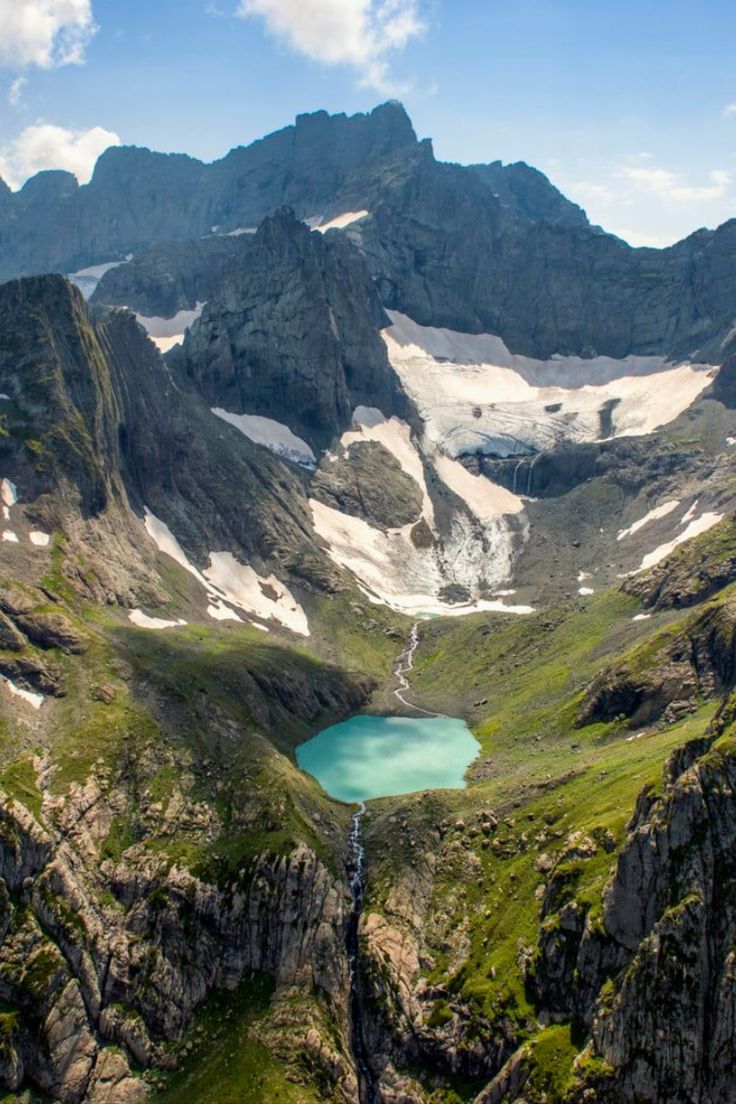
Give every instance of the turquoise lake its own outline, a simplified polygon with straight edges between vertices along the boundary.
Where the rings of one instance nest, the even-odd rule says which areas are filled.
[[[359,715],[321,731],[296,749],[296,758],[301,769],[315,777],[327,793],[340,801],[353,802],[429,789],[465,787],[464,773],[481,748],[463,720],[445,717],[417,718]]]

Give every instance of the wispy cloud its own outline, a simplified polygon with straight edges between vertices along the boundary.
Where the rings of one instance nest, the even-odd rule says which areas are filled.
[[[27,82],[27,78],[20,76],[13,81],[9,87],[7,95],[7,100],[10,105],[17,108],[21,106],[23,102],[23,93]]]
[[[345,65],[354,69],[362,86],[376,89],[385,94],[394,94],[403,90],[391,76],[390,59],[425,31],[417,0],[241,0],[238,10],[239,16],[261,18],[270,33],[291,49],[314,61],[327,65]]]
[[[86,47],[96,31],[90,0],[0,0],[0,67],[18,70],[33,66],[48,69],[64,65],[83,63]]]
[[[662,199],[680,203],[704,202],[724,198],[731,183],[731,174],[724,170],[713,170],[707,174],[708,184],[695,185],[685,182],[681,175],[662,168],[649,167],[625,166],[618,171],[618,176],[638,188],[654,193]]]
[[[0,176],[12,187],[18,187],[29,177],[44,169],[64,169],[75,174],[81,184],[89,180],[98,156],[108,147],[121,144],[119,136],[115,133],[98,126],[82,131],[73,130],[43,122],[39,122],[26,128],[14,139],[0,148]]]
[[[736,174],[723,168],[711,169],[699,178],[661,166],[651,154],[639,153],[612,164],[600,164],[595,171],[577,177],[555,173],[556,182],[566,194],[584,207],[592,221],[601,225],[635,245],[665,246],[687,235],[696,226],[715,226],[736,215]]]
[[[736,101],[728,104],[723,108],[722,113],[723,117],[726,118],[736,115]]]

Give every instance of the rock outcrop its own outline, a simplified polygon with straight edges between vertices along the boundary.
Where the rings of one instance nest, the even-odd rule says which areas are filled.
[[[180,154],[163,154],[132,147],[111,148],[101,155],[89,184],[79,187],[73,174],[62,172],[43,172],[30,179],[18,193],[6,194],[0,206],[0,278],[47,270],[74,271],[85,266],[118,260],[160,242],[191,239],[217,231],[226,232],[253,227],[284,203],[292,204],[303,217],[321,215],[330,205],[343,182],[355,171],[363,172],[391,152],[417,142],[409,119],[401,105],[388,103],[367,114],[330,116],[324,111],[298,116],[295,123],[249,146],[233,149],[226,157],[210,165]]]
[[[324,446],[350,424],[353,408],[360,404],[379,406],[387,416],[406,406],[379,331],[388,322],[359,251],[341,235],[313,233],[286,208],[262,224],[249,249],[246,264],[231,276],[186,335],[183,350],[173,352],[169,360],[182,383],[195,389],[207,404],[238,413],[252,413],[283,420],[287,411],[293,423],[289,427],[317,446]]]
[[[131,1104],[147,1097],[147,1085],[131,1072],[133,1063],[150,1067],[171,1064],[164,1043],[180,1039],[198,1005],[213,987],[232,988],[255,969],[272,975],[281,994],[305,987],[323,995],[344,1035],[348,982],[343,933],[347,903],[346,889],[303,844],[285,856],[258,855],[227,887],[217,888],[174,866],[167,869],[139,848],[113,866],[109,861],[96,870],[96,855],[122,795],[91,784],[65,802],[60,827],[45,829],[21,806],[1,795],[0,892],[4,900],[0,960],[0,995],[19,1010],[4,1030],[0,1077],[12,1091],[31,1082],[63,1104],[106,1101],[110,1104]],[[345,1063],[346,1098],[351,1096],[351,1075]],[[101,905],[102,888],[115,904]]]
[[[733,601],[724,600],[706,608],[677,633],[666,630],[634,651],[621,662],[604,670],[587,689],[579,710],[576,723],[581,726],[600,721],[626,720],[634,728],[657,721],[661,718],[671,721],[694,708],[697,699],[724,695],[730,691],[736,678],[736,606]]]

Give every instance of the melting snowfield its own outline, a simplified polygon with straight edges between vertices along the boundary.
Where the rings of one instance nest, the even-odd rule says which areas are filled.
[[[127,262],[125,261],[111,261],[105,263],[89,266],[68,275],[68,279],[77,286],[86,300],[90,298],[103,276],[109,271]],[[132,256],[128,256],[125,260],[130,260]]]
[[[308,225],[322,234],[331,229],[344,229],[350,225],[368,216],[369,212],[365,210],[345,212],[325,222],[320,222],[315,225],[316,220],[312,219],[306,220]]]
[[[383,332],[391,363],[423,418],[428,444],[453,456],[481,452],[503,456],[548,449],[563,441],[589,441],[615,436],[644,435],[673,420],[697,398],[711,381],[715,368],[710,365],[668,362],[663,357],[591,358],[556,356],[547,361],[512,354],[500,338],[487,334],[475,335],[420,325],[399,312],[388,312],[393,324]]]
[[[633,535],[645,526],[656,520],[662,519],[667,516],[677,508],[680,504],[680,500],[669,500],[652,509],[640,519],[627,528],[620,531],[617,535],[617,541],[621,541]]]
[[[212,414],[232,425],[253,442],[266,447],[281,457],[312,469],[316,463],[316,457],[308,443],[296,435],[284,424],[268,417],[249,414],[237,414],[226,411],[220,407],[212,408]]]
[[[725,515],[712,512],[705,512],[698,517],[693,516],[698,503],[696,501],[679,522],[678,527],[685,527],[671,539],[644,556],[640,565],[633,574],[637,574],[652,567],[668,556],[682,543],[705,532],[721,521]]]
[[[422,495],[422,517],[433,540],[416,542],[413,538],[414,523],[386,530],[310,498],[314,528],[334,563],[352,573],[368,599],[411,615],[432,614],[455,616],[483,610],[516,613],[532,613],[531,607],[506,605],[496,593],[510,575],[514,545],[524,523],[512,517],[524,509],[520,499],[481,476],[474,476],[453,459],[438,454],[427,461],[412,438],[410,427],[396,417],[386,418],[377,408],[357,407],[354,416],[354,428],[343,435],[339,447],[344,453],[356,440],[378,441],[397,459],[403,471],[416,481]],[[441,534],[437,529],[434,506],[426,483],[425,463],[433,465],[439,478],[460,500],[460,507],[452,512],[449,524]],[[447,586],[459,588],[470,596],[464,602],[453,602],[441,597]]]
[[[4,685],[12,696],[19,698],[33,707],[36,711],[40,709],[44,701],[44,695],[30,691],[18,686],[11,680],[5,676],[0,675],[0,685]]]
[[[309,627],[305,612],[286,586],[273,575],[261,578],[250,565],[242,565],[228,552],[211,552],[209,558],[209,565],[202,573],[191,563],[170,528],[146,507],[144,522],[146,530],[160,552],[170,557],[193,576],[205,590],[208,598],[207,612],[215,620],[242,620],[231,606],[262,619],[275,621],[299,635],[309,636]],[[166,628],[187,622],[173,622],[149,617],[136,609],[128,613],[132,622],[146,628]],[[257,624],[256,628],[268,632],[265,626]]]
[[[181,310],[169,318],[136,314],[138,322],[143,326],[147,333],[163,354],[176,345],[182,344],[185,332],[201,315],[205,302],[197,302],[196,308],[188,310]]]

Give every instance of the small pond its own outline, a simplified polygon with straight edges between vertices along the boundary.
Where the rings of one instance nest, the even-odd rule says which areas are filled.
[[[301,769],[312,775],[332,797],[345,802],[355,802],[429,789],[465,787],[464,773],[481,748],[463,720],[443,717],[415,718],[361,714],[325,729],[296,749],[296,758]]]

